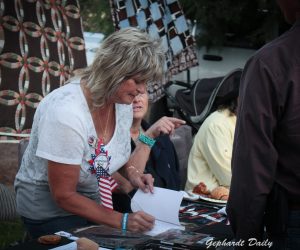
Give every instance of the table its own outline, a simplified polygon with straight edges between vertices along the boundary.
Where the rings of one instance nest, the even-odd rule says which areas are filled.
[[[38,243],[38,241],[36,239],[32,240],[29,241],[12,247],[7,248],[7,250],[47,250],[55,247],[64,245],[70,243],[71,241],[66,238],[62,238],[62,241],[57,245],[45,245]]]
[[[207,234],[214,237],[214,241],[215,240],[221,241],[225,239],[229,241],[229,240],[233,239],[233,235],[231,229],[226,223],[226,217],[219,214],[217,212],[220,207],[213,204],[207,202],[199,201],[195,202],[183,201],[179,216],[181,224],[185,226],[186,230],[183,232],[187,232],[191,234]],[[63,238],[60,244],[55,246],[43,245],[37,242],[37,240],[33,240],[13,247],[7,248],[7,250],[44,250],[72,242],[66,238]],[[151,239],[149,235],[148,247],[142,248],[142,243],[139,249],[158,249],[159,241],[155,237]],[[111,234],[106,231],[105,240],[109,240],[107,235],[111,235],[110,242],[119,240],[120,242],[121,238],[113,237],[116,231],[119,231],[119,235],[122,232],[116,229],[112,229]],[[127,234],[127,239],[132,239],[133,235],[137,240],[137,234]],[[197,249],[204,249],[207,247],[197,247]],[[212,246],[208,249],[214,249]],[[217,249],[225,249],[221,247]],[[88,237],[91,239],[94,237]],[[176,249],[175,247],[172,249]]]

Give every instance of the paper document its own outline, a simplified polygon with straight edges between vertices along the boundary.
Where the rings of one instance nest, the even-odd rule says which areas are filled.
[[[144,193],[143,191],[139,190],[136,192],[131,201],[131,208],[133,212],[142,210],[156,218],[154,228],[150,231],[145,233],[148,235],[154,236],[166,231],[170,229],[177,229],[184,230],[179,221],[179,211],[181,203],[183,198],[183,194],[179,191],[175,191],[173,190],[156,187],[154,187],[154,193]]]
[[[77,250],[77,245],[76,240],[79,239],[78,237],[74,236],[70,233],[64,231],[60,231],[55,233],[57,235],[61,235],[59,236],[65,237],[71,240],[73,240],[73,242],[57,247],[49,249],[50,250]],[[109,250],[111,249],[101,247],[101,250]],[[100,246],[99,249],[100,250]]]

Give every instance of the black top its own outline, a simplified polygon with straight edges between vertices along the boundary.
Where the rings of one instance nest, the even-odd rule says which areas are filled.
[[[291,29],[259,50],[246,64],[241,81],[239,97],[239,105],[232,159],[232,179],[229,200],[227,206],[227,210],[231,225],[237,238],[260,237],[263,230],[263,216],[265,211],[267,199],[275,183],[279,184],[285,191],[290,206],[300,203],[300,45],[300,20]]]
[[[174,190],[180,190],[179,162],[177,156],[174,146],[168,135],[161,135],[156,138],[156,142],[152,148],[146,165],[144,173],[149,173],[153,175],[154,181],[154,186],[159,187],[166,188]],[[131,198],[137,190],[133,190],[129,195],[130,197],[124,194],[117,193],[113,193],[112,197],[114,209],[120,212],[131,212],[130,206]],[[144,119],[142,122],[142,127],[145,131],[150,127]],[[133,151],[135,148],[135,144],[133,140],[131,142],[131,150]]]

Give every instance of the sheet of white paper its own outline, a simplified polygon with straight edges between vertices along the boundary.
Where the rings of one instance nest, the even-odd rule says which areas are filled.
[[[56,235],[60,235],[60,236],[68,238],[70,240],[74,240],[74,241],[68,244],[64,245],[54,248],[48,249],[51,250],[77,250],[77,243],[75,241],[80,238],[77,237],[72,235],[72,234],[65,231],[60,231],[55,233]],[[109,250],[111,249],[101,247],[101,250]],[[100,247],[99,248],[100,250]]]
[[[154,187],[154,193],[145,193],[140,190],[137,191],[131,201],[131,207],[133,212],[141,210],[155,217],[156,219],[154,228],[146,234],[154,236],[171,228],[179,228],[183,230],[184,228],[179,221],[179,211],[183,196],[182,192],[173,190],[156,187]]]
[[[56,235],[60,235],[60,236],[68,238],[70,240],[74,240],[74,241],[78,239],[78,237],[72,235],[72,234],[65,231],[60,231],[55,233]]]
[[[155,236],[166,231],[170,229],[177,229],[184,230],[185,228],[184,226],[172,224],[163,221],[157,220],[155,220],[155,225],[152,230],[149,231],[144,234],[151,236]]]

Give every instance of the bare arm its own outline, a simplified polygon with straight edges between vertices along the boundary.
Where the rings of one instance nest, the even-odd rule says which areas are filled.
[[[76,186],[79,180],[80,166],[72,166],[65,164],[58,163],[49,161],[48,166],[48,174],[50,189],[53,197],[59,206],[65,210],[94,222],[98,223],[104,223],[116,228],[120,228],[121,214],[113,211],[110,211],[106,209],[92,200],[80,194],[76,190]],[[89,211],[88,213],[85,211]]]
[[[117,183],[118,183],[118,187],[121,192],[127,193],[131,192],[134,188],[129,181],[118,172],[116,172],[112,174],[112,176]]]
[[[49,160],[48,165],[48,174],[50,190],[55,201],[60,207],[69,212],[84,218],[98,224],[105,224],[115,228],[121,228],[122,214],[113,210],[109,210],[98,204],[94,201],[80,194],[75,190],[79,179],[80,166],[57,163]],[[143,212],[129,214],[128,223],[128,228],[130,231],[143,232],[152,228],[154,220],[152,216],[148,215]]]
[[[137,141],[135,149],[131,155],[128,161],[123,168],[119,170],[122,175],[129,180],[134,187],[138,187],[147,192],[149,187],[151,192],[153,189],[153,179],[151,175],[143,175],[142,173],[144,172],[147,160],[148,160],[151,149],[149,146],[139,141]],[[170,134],[174,133],[174,130],[184,124],[185,124],[185,121],[177,118],[171,117],[163,117],[156,122],[146,131],[145,130],[145,135],[151,138],[157,138],[161,133],[166,134]]]

